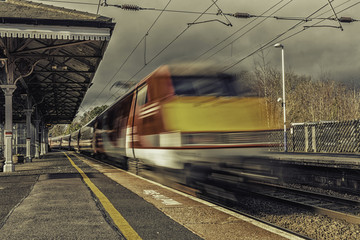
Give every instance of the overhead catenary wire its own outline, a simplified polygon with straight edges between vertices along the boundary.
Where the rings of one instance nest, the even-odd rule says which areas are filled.
[[[189,25],[183,30],[171,41],[162,49],[152,58],[146,63],[150,64],[152,62],[166,50],[178,39],[189,29],[191,25]],[[218,0],[215,0],[211,5],[194,20],[193,23],[197,22]],[[148,65],[144,65],[130,78],[124,83],[126,83],[130,81],[135,77]],[[105,103],[106,104],[112,98],[121,90],[119,88],[119,90],[109,97]]]
[[[168,46],[172,44],[172,42],[178,38],[180,36],[178,35],[170,44],[157,54],[154,58],[149,61],[149,64],[153,60],[165,50]],[[325,5],[313,13],[309,15],[306,19],[310,18],[313,15],[320,11],[325,7],[327,6],[327,4]],[[146,66],[143,66],[140,70],[133,75],[128,81],[132,80],[135,76],[143,70]],[[300,22],[288,30],[289,31],[296,27],[297,26],[301,23],[305,21],[304,20],[303,18]],[[257,50],[251,54],[243,59],[243,60],[257,52],[259,51]],[[108,102],[117,92],[111,96],[106,102]],[[227,70],[234,66],[232,66],[231,67],[226,69]],[[280,34],[281,36],[286,33],[282,33],[284,34]],[[184,33],[182,32],[180,35],[181,35]],[[275,39],[279,37],[278,35]],[[281,0],[279,3],[282,2]],[[274,40],[270,41],[273,42]],[[291,2],[293,0],[289,1]],[[204,14],[203,12],[202,16]],[[196,21],[197,20],[193,21],[196,22]],[[238,63],[234,64],[237,65],[237,64]],[[188,29],[187,27],[186,30]]]
[[[335,11],[332,4],[330,0],[328,0],[328,4],[329,4],[333,12],[335,17],[337,20],[339,24],[340,29],[343,31],[343,28],[339,19],[336,12]]]
[[[226,24],[224,25],[233,26],[227,16],[231,16],[232,17],[241,19],[252,18],[273,18],[277,20],[302,20],[306,21],[319,20],[332,20],[339,21],[339,23],[343,22],[347,22],[347,20],[343,18],[309,18],[289,16],[284,16],[262,15],[256,15],[242,12],[228,13],[224,13],[218,6],[218,12],[212,13],[208,12],[203,15],[222,15],[227,21],[227,23],[219,20],[209,20],[204,22],[216,21]],[[184,10],[166,9],[166,10],[154,8],[145,7],[141,7],[137,5],[133,4],[121,4],[123,5],[115,4],[109,4],[105,1],[101,6],[108,7],[115,7],[120,8],[124,10],[135,11],[159,11],[172,13],[195,14],[201,14],[201,12],[195,11]],[[332,1],[328,0],[331,6]]]
[[[99,10],[101,5],[101,0],[99,0],[96,14],[99,14]]]
[[[337,19],[335,18],[332,19],[337,20],[344,23],[349,23],[357,21],[360,21],[355,19],[354,19],[350,17],[341,17]],[[338,14],[343,12],[359,4],[360,4],[360,1],[357,2],[349,6],[342,10],[337,12]],[[318,24],[323,22],[326,20],[323,20],[319,22],[310,26],[304,26],[304,28],[314,27]],[[336,8],[340,7],[351,1],[352,0],[349,0],[335,7]],[[334,11],[331,9],[320,15],[318,16],[321,16],[329,12]],[[328,17],[331,18],[333,17]],[[328,25],[327,27],[329,27]],[[338,26],[337,28],[339,28]]]
[[[157,54],[149,61],[147,62],[148,64],[152,62],[155,59],[164,51],[174,42],[191,26],[189,24],[188,27],[183,30],[179,35],[166,46]],[[132,77],[125,82],[125,84],[130,81],[142,71],[146,66],[145,64],[144,66],[139,69]],[[122,89],[119,89],[119,90],[109,97],[105,103],[105,104],[109,101],[114,97],[116,97],[116,94]],[[212,4],[205,12],[201,13],[201,14],[194,22],[194,23],[209,10],[212,6]],[[270,9],[270,10],[279,4],[285,0],[281,0],[271,8]],[[294,0],[290,0],[288,3],[283,6],[283,7],[287,5],[289,3],[293,1]],[[269,10],[265,12],[265,13],[269,11]]]
[[[57,0],[36,0],[42,2],[47,2],[62,3],[77,4],[84,5],[97,6],[100,4],[96,3],[83,2],[73,1]]]
[[[311,27],[314,27],[319,24],[326,20],[324,19],[310,26],[304,26],[304,28],[292,34],[291,35],[281,39],[278,39],[278,42],[283,42],[303,32]],[[356,5],[360,4],[360,1],[338,12],[339,13],[346,11],[346,10],[351,8],[355,6]],[[268,45],[268,46],[265,47],[265,46],[260,50],[258,51],[264,50],[268,48],[272,47],[272,45]],[[341,4],[336,7],[337,8],[351,1],[352,0],[349,0]],[[332,10],[329,10],[317,16],[318,17],[319,17],[331,11]],[[255,51],[254,55],[256,53]],[[243,59],[244,60],[247,58]],[[248,57],[250,57],[249,55]]]
[[[360,4],[360,1],[359,1],[355,3],[346,8],[341,11],[337,12],[340,13],[354,7],[355,6],[359,4]],[[348,0],[348,1],[344,3],[344,4],[351,1],[352,0]],[[342,3],[341,5],[343,5]]]
[[[322,20],[310,26],[304,26],[304,28],[297,32],[292,34],[292,35],[285,37],[287,38],[283,38],[281,39],[277,41],[282,42],[286,40],[295,36],[311,27],[314,27],[319,24],[325,21],[326,20]],[[340,11],[337,12],[340,13],[341,13],[359,4],[360,4],[360,1]],[[345,2],[336,6],[336,8],[340,7],[353,0],[349,0]],[[319,17],[331,11],[332,10],[329,10],[325,12],[317,16]],[[358,21],[351,18],[351,20],[347,20],[350,22],[351,21]],[[345,22],[347,21],[342,21]]]
[[[274,42],[284,35],[291,31],[304,22],[304,20],[301,20],[301,21],[297,23],[282,33],[281,33],[274,38],[269,41],[265,44],[249,54],[241,59],[230,65],[223,70],[226,71],[232,68],[249,57],[262,50],[270,46]],[[326,7],[329,4],[325,4],[317,10],[309,15],[308,17],[310,17],[317,13]]]
[[[139,43],[134,50],[135,51],[143,41],[144,43],[144,65],[130,80],[131,80],[140,72],[150,63],[154,60],[152,59],[149,61],[146,60],[146,35],[147,37],[146,33],[143,38],[139,41]],[[266,17],[270,18],[271,17],[275,18],[279,20],[300,20],[300,18],[293,17],[289,17],[267,16],[261,16],[251,15],[251,17],[261,17],[266,18]],[[201,12],[186,11],[176,10],[164,9],[166,10],[162,10],[162,12],[172,12],[191,13],[199,13]],[[98,7],[98,4],[85,3],[54,0],[54,1],[51,2],[64,2],[76,4],[76,3],[80,4],[97,5]],[[351,18],[338,18],[339,21],[346,22],[348,22],[359,21]],[[125,4],[125,9],[123,10],[127,10],[138,9],[135,5]],[[95,102],[98,98],[113,80],[115,75],[96,98]],[[161,9],[147,8],[142,8],[140,9],[148,10],[161,11]],[[316,19],[314,18],[301,18],[302,20],[306,20],[310,21]],[[207,12],[203,13],[202,11],[201,15],[210,14],[215,15],[218,13],[209,13]],[[336,20],[333,18],[320,18],[323,20]],[[238,13],[236,13],[232,15],[236,15],[239,16],[242,14]],[[37,0],[40,1],[47,1],[45,0]],[[226,15],[230,16],[230,13]],[[130,56],[134,53],[132,52]],[[162,53],[161,51],[159,55]],[[129,80],[128,81],[125,82],[129,82]]]
[[[309,19],[314,15],[320,11],[328,5],[326,4],[324,5],[316,11],[308,16],[308,17],[300,19],[300,22],[296,24],[290,28],[284,33],[282,34],[285,34],[290,31],[294,29],[301,24],[308,21],[307,19]],[[246,34],[247,33],[245,33],[232,41],[228,44],[207,58],[208,60],[211,56],[212,57],[227,47],[231,44],[232,44],[238,40]],[[261,50],[261,48],[259,48],[255,53]],[[247,58],[246,56],[245,60]],[[281,33],[280,35],[282,35]]]
[[[161,12],[154,21],[151,25],[147,30],[145,34],[140,40],[127,57],[107,83],[96,97],[89,106],[93,106],[99,97],[113,80],[116,76],[121,70],[131,57],[139,46],[146,38],[149,34],[149,33],[158,21],[163,13],[164,12]],[[167,4],[165,5],[164,10],[168,7],[172,0],[169,0]],[[146,58],[145,53],[144,54],[144,61],[146,61]],[[108,101],[108,100],[104,103],[106,104]],[[146,49],[145,49],[144,53],[145,51],[146,53]],[[146,47],[146,45],[144,46]]]
[[[96,11],[98,15],[100,5],[106,7],[111,6],[115,6],[124,10],[135,11],[145,10],[152,11],[157,11],[173,13],[194,14],[201,14],[201,12],[195,11],[184,10],[168,9],[165,10],[157,8],[145,7],[141,7],[137,5],[133,4],[128,4],[116,5],[101,3],[101,0],[99,0],[99,3],[81,2],[76,1],[76,2],[72,1],[60,0],[36,0],[34,1],[45,2],[61,3],[78,4],[96,6],[98,7]],[[237,18],[273,18],[277,20],[299,20],[304,19],[303,17],[285,16],[260,15],[255,15],[247,13],[239,12],[231,13],[227,13],[221,12],[225,16],[229,16]],[[339,21],[340,23],[344,22],[349,23],[349,17],[331,18],[333,17],[325,18],[314,18],[307,18],[306,21],[319,20],[328,20]],[[219,15],[219,12],[208,12],[203,15],[215,15],[213,16]],[[350,22],[358,21],[360,20],[352,19]]]
[[[212,0],[212,1],[215,5],[217,7],[218,11],[217,15],[221,15],[222,16],[226,19],[227,23],[226,25],[225,23],[225,25],[233,27],[231,26],[233,26],[229,19],[228,18],[223,12],[221,8],[220,8],[216,2],[217,1]]]
[[[279,38],[280,38],[295,28],[295,26],[297,26],[303,22],[304,21],[300,21],[300,22],[291,27],[282,33],[276,36],[276,37],[269,41],[265,44],[241,59],[230,65],[223,70],[226,71],[232,68],[249,57],[260,51],[272,46],[272,45],[275,41],[279,41]],[[326,4],[313,13],[308,16],[310,17],[317,13],[327,6],[329,4]],[[292,37],[310,28],[303,28],[303,29],[292,35],[290,36]],[[360,3],[360,1],[351,6],[338,12],[339,13],[340,13]],[[326,20],[322,20],[317,23],[312,26],[314,26]],[[281,39],[280,41],[283,41],[290,38],[291,37],[286,37],[288,38]],[[340,4],[340,5],[335,8],[340,7],[340,6],[344,4]],[[348,2],[351,0],[347,1]]]
[[[293,37],[308,29],[312,27],[314,27],[326,20],[322,20],[310,26],[304,26],[304,28],[295,33],[291,34],[293,35],[288,36],[285,38],[280,39],[279,42],[283,42],[288,39]],[[360,1],[338,12],[339,13],[343,12],[359,4],[360,4]],[[337,8],[351,1],[352,0],[349,0],[341,4],[336,7]],[[319,15],[320,16],[325,14],[331,11],[331,10],[328,11]],[[357,20],[351,20],[354,21],[359,21]],[[343,22],[345,22],[344,20]]]
[[[257,18],[256,18],[233,33],[229,36],[224,39],[212,47],[207,50],[194,60],[196,61],[220,45],[225,42],[232,37],[250,25],[257,20],[259,19]],[[215,53],[205,59],[208,59],[213,56],[220,51],[221,51],[231,44],[233,43],[254,29],[265,21],[266,21],[267,18],[265,18],[247,31],[238,37],[233,41],[229,44],[228,44]],[[286,0],[281,0],[275,4],[271,7],[265,11],[259,16],[261,16],[265,14],[275,8],[283,2]],[[290,0],[276,10],[273,12],[271,13],[273,14],[279,11],[285,7],[293,1],[294,0]]]

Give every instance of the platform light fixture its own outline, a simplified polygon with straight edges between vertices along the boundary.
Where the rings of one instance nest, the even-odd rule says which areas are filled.
[[[281,43],[277,43],[273,46],[276,48],[281,48],[282,64],[282,87],[283,93],[282,100],[283,114],[284,132],[284,152],[287,152],[287,140],[286,123],[286,108],[285,91],[285,77],[284,60],[284,45],[280,44]]]

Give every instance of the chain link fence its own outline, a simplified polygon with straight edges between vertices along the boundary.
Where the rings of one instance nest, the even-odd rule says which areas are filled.
[[[336,121],[308,123],[293,123],[288,134],[287,144],[288,144],[288,152],[312,152],[335,153],[360,153],[360,120],[351,120],[353,121],[336,122]]]

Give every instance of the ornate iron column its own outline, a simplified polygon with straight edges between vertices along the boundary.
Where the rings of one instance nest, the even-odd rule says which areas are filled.
[[[7,58],[0,58],[1,74],[2,78],[1,80],[2,84],[0,87],[3,91],[5,96],[5,115],[4,138],[4,143],[5,147],[4,152],[5,164],[3,168],[3,172],[11,172],[15,171],[15,167],[13,163],[12,156],[13,156],[12,149],[12,142],[13,134],[12,130],[13,126],[12,117],[13,111],[12,106],[13,94],[16,89],[16,85],[14,83],[14,72],[15,68],[14,63]]]

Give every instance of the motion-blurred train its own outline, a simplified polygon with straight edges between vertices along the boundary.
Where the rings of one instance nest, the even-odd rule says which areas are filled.
[[[50,138],[50,147],[67,149],[104,157],[108,159],[122,163],[125,169],[134,162],[149,166],[181,170],[195,164],[216,164],[223,163],[224,159],[233,159],[246,156],[256,156],[270,147],[279,144],[268,137],[272,131],[279,129],[278,125],[270,124],[268,106],[266,99],[252,96],[245,83],[234,75],[225,74],[214,67],[204,67],[181,65],[164,65],[157,69],[140,82],[131,90],[103,112],[79,130],[69,135]]]

